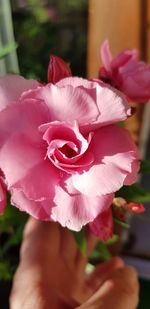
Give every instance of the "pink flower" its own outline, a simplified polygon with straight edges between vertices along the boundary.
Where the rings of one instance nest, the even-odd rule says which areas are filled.
[[[103,213],[109,211],[115,192],[125,185],[135,182],[139,165],[139,159],[137,150],[128,133],[124,128],[119,127],[114,123],[126,119],[131,112],[125,99],[118,91],[114,91],[111,87],[96,81],[90,81],[80,78],[71,77],[63,79],[54,85],[50,84],[25,91],[16,99],[16,103],[11,104],[0,113],[0,167],[4,173],[8,187],[11,192],[13,205],[39,219],[56,221],[72,230],[78,231],[86,224],[94,222]],[[7,88],[2,78],[0,84],[4,97],[6,88],[10,97],[15,91],[16,77],[11,76],[13,88]]]
[[[101,47],[101,57],[103,65],[99,71],[99,78],[108,83],[109,83],[115,87],[120,90],[132,100],[136,102],[147,102],[150,98],[150,65],[147,65],[143,62],[138,60],[138,50],[134,49],[125,49],[119,54],[113,58],[111,54],[109,46],[109,41],[105,40]]]
[[[4,182],[3,174],[0,169],[0,214],[2,214],[6,206],[6,198],[7,200],[6,193],[6,188]]]
[[[68,77],[72,75],[71,71],[67,64],[59,57],[54,55],[51,55],[48,67],[48,82],[51,83],[55,84],[56,83],[60,80],[66,77]]]

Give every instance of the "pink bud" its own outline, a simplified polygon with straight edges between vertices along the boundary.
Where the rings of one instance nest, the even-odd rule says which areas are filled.
[[[56,83],[60,80],[66,77],[72,76],[71,70],[70,69],[66,63],[59,57],[54,55],[51,55],[48,67],[48,82],[51,83],[55,84]]]

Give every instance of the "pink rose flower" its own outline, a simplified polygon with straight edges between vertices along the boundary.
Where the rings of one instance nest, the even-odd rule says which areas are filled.
[[[136,147],[125,129],[118,126],[116,122],[125,120],[131,112],[126,99],[117,91],[99,81],[90,81],[80,78],[70,77],[63,79],[54,85],[50,84],[36,87],[32,84],[30,90],[24,91],[20,96],[19,85],[15,76],[11,76],[11,85],[10,90],[5,83],[5,78],[0,80],[1,92],[7,107],[0,112],[0,167],[4,173],[7,185],[11,193],[13,205],[39,219],[56,221],[72,230],[78,231],[85,225],[90,223],[90,229],[96,229],[100,217],[110,216],[110,208],[115,192],[125,185],[129,185],[136,181],[139,164],[139,159]],[[12,99],[7,104],[7,98],[15,97],[16,88],[16,102]]]
[[[105,40],[101,47],[101,56],[103,67],[100,67],[99,74],[99,78],[108,83],[112,85],[123,92],[129,99],[133,101],[142,103],[143,102],[147,102],[150,98],[150,65],[148,65],[143,62],[138,60],[139,53],[137,49],[125,49],[115,57],[113,58],[111,54],[109,46],[109,41]]]

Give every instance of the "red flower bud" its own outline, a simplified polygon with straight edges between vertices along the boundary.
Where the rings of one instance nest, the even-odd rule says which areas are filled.
[[[126,210],[130,212],[133,212],[139,214],[145,211],[144,205],[141,203],[134,202],[130,202],[126,204]]]
[[[54,55],[51,55],[48,67],[48,82],[51,83],[55,84],[56,83],[60,80],[66,77],[72,76],[71,70],[70,69],[66,63],[59,57]]]

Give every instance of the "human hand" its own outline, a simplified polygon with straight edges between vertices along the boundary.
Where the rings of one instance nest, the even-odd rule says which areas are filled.
[[[40,222],[30,218],[25,228],[24,237],[21,249],[21,257],[19,266],[15,275],[10,301],[10,309],[33,309],[34,307],[37,309],[69,309],[73,308],[84,309],[135,309],[138,301],[138,284],[136,272],[130,267],[126,267],[121,259],[115,257],[109,262],[104,263],[98,266],[92,274],[88,278],[85,274],[85,267],[87,263],[87,257],[82,256],[78,249],[71,233],[66,229],[61,228],[61,226],[55,223],[50,223]],[[88,253],[92,250],[96,242],[95,237],[88,235],[87,248]]]

